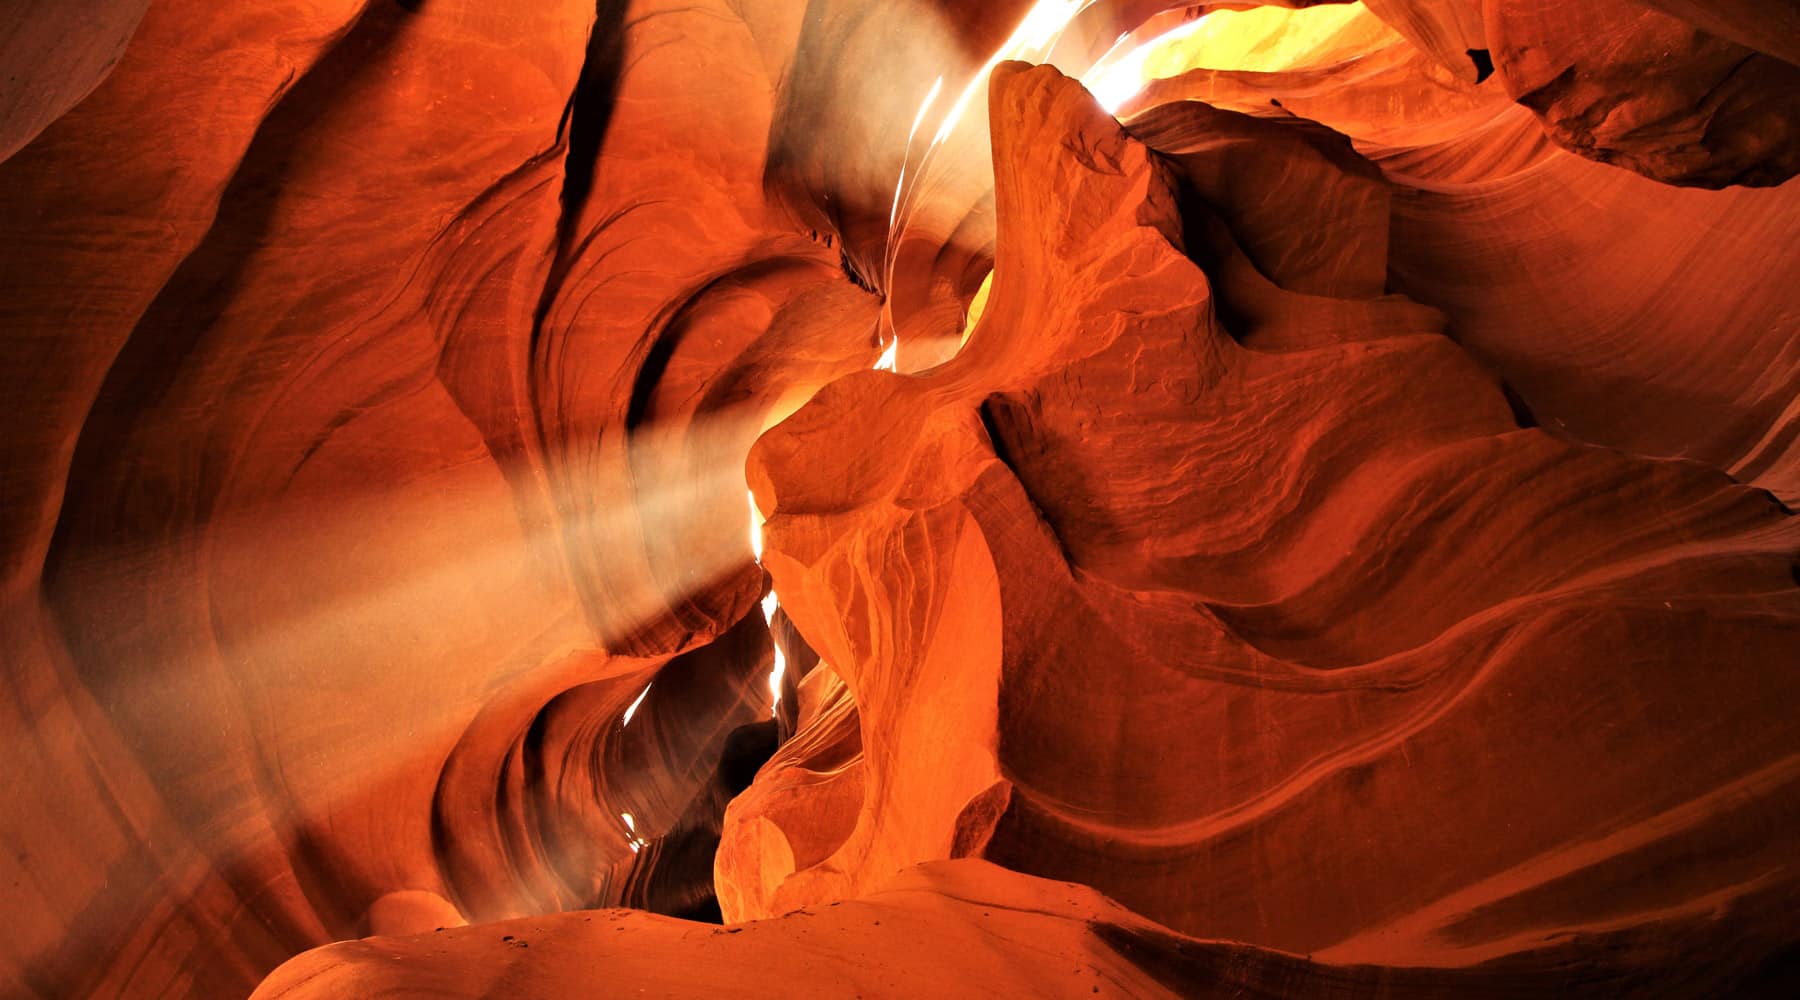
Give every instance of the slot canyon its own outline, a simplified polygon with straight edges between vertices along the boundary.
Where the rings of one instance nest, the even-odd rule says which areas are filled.
[[[1792,0],[262,0],[11,0],[0,6],[0,571],[2,996],[23,998],[1124,997],[1800,997],[1800,142],[1800,4]]]

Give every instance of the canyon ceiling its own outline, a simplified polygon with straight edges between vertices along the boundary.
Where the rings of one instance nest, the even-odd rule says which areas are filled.
[[[0,579],[2,995],[28,997],[1318,996],[1800,996],[1800,194],[1800,6],[1789,0],[1367,0],[1364,4],[1055,0],[15,0],[0,9]]]

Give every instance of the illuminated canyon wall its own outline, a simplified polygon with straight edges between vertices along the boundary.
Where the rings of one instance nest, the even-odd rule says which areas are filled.
[[[0,392],[5,408],[0,624],[5,997],[659,996],[1782,996],[1800,985],[1800,374],[1800,13],[1781,0],[1367,0],[1366,4],[877,0],[273,0],[27,0],[0,12]]]

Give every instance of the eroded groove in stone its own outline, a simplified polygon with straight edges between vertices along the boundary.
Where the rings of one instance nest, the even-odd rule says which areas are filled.
[[[1778,2],[1398,0],[1264,7],[1129,0],[957,3],[370,0],[205,4],[100,4],[76,25],[26,4],[1,22],[0,225],[1,446],[0,720],[14,777],[0,790],[5,982],[35,996],[314,996],[389,989],[472,996],[846,992],[949,995],[1771,995],[1792,981],[1795,799],[1800,449],[1792,12]]]

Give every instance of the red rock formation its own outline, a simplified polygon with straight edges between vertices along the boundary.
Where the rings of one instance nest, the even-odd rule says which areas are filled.
[[[1539,114],[1553,140],[1588,157],[1625,166],[1657,180],[1711,187],[1780,184],[1800,168],[1800,66],[1715,36],[1682,19],[1653,11],[1635,0],[1599,0],[1574,11],[1568,5],[1537,0],[1492,0],[1485,4],[1486,26],[1496,65],[1510,95]]]
[[[563,996],[613,991],[646,997],[924,995],[964,998],[1022,995],[1050,997],[1363,996],[1540,995],[1553,984],[1576,984],[1603,995],[1682,996],[1701,984],[1660,963],[1649,943],[1615,935],[1610,952],[1583,953],[1578,946],[1560,945],[1523,959],[1452,969],[1325,965],[1297,955],[1175,935],[1080,885],[1030,878],[973,861],[928,864],[901,874],[864,898],[800,909],[781,919],[712,929],[627,910],[605,910],[334,945],[308,954],[277,971],[256,993],[260,1000],[411,993],[440,997]],[[1755,969],[1742,969],[1721,983],[1755,991],[1775,984]]]
[[[566,889],[540,879],[577,861],[544,843],[542,831],[605,835],[578,858],[629,861],[620,812],[641,810],[649,838],[678,827],[734,724],[766,714],[766,639],[695,690],[659,693],[623,739],[602,738],[661,663],[722,635],[754,609],[758,584],[745,541],[741,454],[781,392],[872,361],[872,300],[842,278],[833,253],[765,224],[756,211],[769,104],[751,40],[696,11],[652,21],[636,37],[733,38],[742,77],[711,81],[740,101],[717,109],[718,125],[688,140],[712,158],[658,192],[615,180],[665,157],[695,123],[671,118],[687,91],[613,111],[604,51],[582,60],[594,10],[577,2],[500,15],[479,4],[293,6],[220,13],[205,5],[158,4],[123,62],[94,95],[6,163],[7,399],[30,415],[6,441],[8,706],[25,783],[9,787],[6,815],[47,817],[12,830],[16,918],[32,928],[9,946],[7,979],[41,993],[244,995],[277,962],[309,946],[367,931],[391,893],[433,893],[478,918],[628,898],[627,880],[580,873]],[[494,806],[523,762],[530,794],[556,801],[533,754],[575,756],[575,773],[619,796],[604,808],[517,828],[523,857],[493,833],[513,813]],[[600,685],[595,717],[565,732],[553,702],[582,685]],[[579,192],[563,182],[568,163],[585,172],[606,116],[622,140]],[[615,788],[588,771],[585,754],[606,743],[637,777]],[[681,63],[638,63],[647,95]],[[599,50],[616,41],[622,5],[594,30]],[[486,881],[491,864],[520,866],[516,880]],[[627,279],[615,270],[622,247],[641,254]],[[795,319],[829,322],[823,339]],[[710,857],[687,867],[709,881]]]
[[[21,0],[0,13],[0,65],[8,70],[4,91],[0,91],[0,161],[10,156],[97,87],[124,50],[149,4],[149,0],[112,0],[75,7],[46,0]]]
[[[764,887],[738,886],[746,918],[864,890],[895,866],[974,849],[1015,869],[1085,882],[1177,930],[1350,961],[1468,965],[1555,941],[1788,897],[1794,768],[1788,665],[1800,651],[1792,519],[1768,496],[1697,464],[1649,463],[1520,428],[1499,386],[1444,337],[1434,311],[1383,293],[1388,193],[1378,173],[1329,132],[1184,105],[1133,120],[1136,144],[1054,71],[1007,72],[994,80],[998,237],[994,290],[979,327],[956,360],[921,376],[858,375],[828,387],[751,451],[752,483],[771,508],[766,558],[790,615],[856,695],[862,734],[863,810],[840,848],[775,883],[781,820],[733,806],[719,870],[757,872]],[[1721,862],[1670,882],[1645,877],[1696,851]],[[984,789],[1005,786],[1002,812]]]
[[[14,424],[0,443],[0,637],[14,778],[0,786],[5,991],[28,996],[245,996],[284,960],[323,944],[268,980],[270,997],[385,991],[537,997],[618,990],[1120,995],[1774,991],[1791,974],[1794,835],[1795,528],[1777,500],[1800,500],[1794,243],[1792,11],[1766,2],[1569,5],[1382,0],[1315,38],[1303,13],[1239,55],[1147,85],[1115,122],[1054,70],[1005,69],[989,95],[980,73],[1031,5],[561,1],[516,10],[467,0],[21,5],[0,18],[0,396]],[[1079,76],[1221,4],[1089,3],[1024,53]],[[758,570],[746,534],[745,455],[767,542]],[[722,930],[600,907],[759,922]],[[991,269],[991,294],[972,333],[963,318]],[[898,335],[899,374],[866,371]]]

